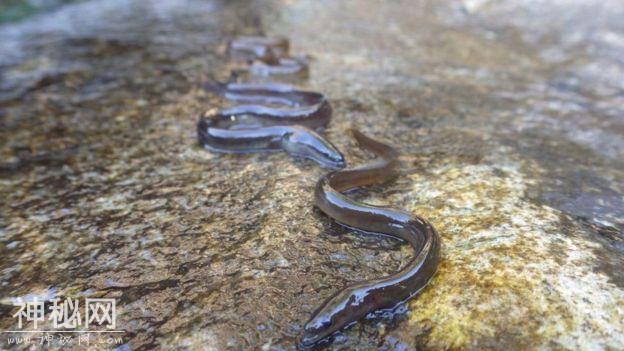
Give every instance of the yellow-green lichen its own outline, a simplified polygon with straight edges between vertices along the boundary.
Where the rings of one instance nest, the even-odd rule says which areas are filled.
[[[548,207],[535,205],[524,198],[525,189],[531,185],[531,181],[523,178],[513,166],[500,169],[481,165],[458,167],[442,167],[434,170],[434,177],[415,174],[411,176],[414,186],[413,193],[402,195],[414,200],[411,210],[431,220],[437,228],[443,240],[443,260],[430,287],[410,303],[411,313],[410,324],[416,329],[428,329],[426,345],[434,349],[469,349],[486,347],[496,339],[497,347],[546,348],[553,347],[571,349],[623,347],[624,339],[616,334],[624,328],[624,310],[618,303],[624,300],[623,292],[607,282],[607,277],[592,270],[596,259],[590,249],[597,244],[590,243],[575,233],[562,233],[559,228],[559,213]]]

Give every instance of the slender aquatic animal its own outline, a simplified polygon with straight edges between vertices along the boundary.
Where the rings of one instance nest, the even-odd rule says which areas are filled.
[[[292,75],[307,76],[308,72],[308,65],[307,60],[301,57],[293,57],[289,56],[290,43],[288,39],[281,37],[241,36],[236,38],[229,43],[228,50],[230,56],[236,58],[248,61],[250,64],[248,70],[253,74],[261,76],[284,75]]]
[[[364,204],[347,198],[342,192],[366,185],[388,181],[396,176],[397,154],[393,148],[367,137],[358,131],[352,131],[359,144],[379,156],[376,161],[364,166],[330,173],[318,182],[315,192],[315,204],[327,215],[342,225],[365,232],[387,235],[407,241],[414,248],[415,256],[404,268],[389,277],[365,281],[347,287],[327,299],[317,310],[306,324],[300,339],[300,346],[305,349],[319,344],[336,332],[354,323],[374,311],[393,308],[418,293],[430,280],[437,269],[440,247],[439,238],[434,228],[426,220],[401,210]],[[227,98],[244,104],[203,115],[198,124],[198,138],[201,145],[213,151],[235,153],[284,150],[294,156],[309,158],[328,168],[340,169],[345,166],[344,157],[334,146],[314,131],[327,126],[332,112],[331,107],[322,94],[299,90],[287,85],[271,83],[248,84],[210,84],[206,88]],[[229,43],[229,55],[247,60],[249,66],[248,71],[255,75],[308,74],[307,60],[289,57],[289,41],[282,37],[240,37]]]
[[[288,56],[290,46],[289,41],[287,38],[279,36],[274,37],[254,36],[240,36],[230,42],[228,47],[228,51],[231,56],[238,58],[250,60],[258,59],[266,61],[274,60],[277,57],[283,57]]]
[[[360,145],[379,156],[375,162],[359,167],[333,172],[323,177],[317,184],[315,192],[315,204],[327,215],[346,227],[370,233],[377,233],[401,239],[410,244],[414,250],[414,256],[408,264],[398,272],[387,277],[357,283],[337,292],[329,298],[319,307],[306,324],[300,339],[300,347],[309,348],[324,340],[336,332],[358,321],[373,311],[394,308],[400,303],[412,297],[426,286],[437,270],[440,248],[439,236],[433,226],[426,220],[404,211],[387,207],[374,206],[352,200],[341,192],[367,185],[386,182],[397,175],[397,152],[391,147],[368,137],[354,129],[353,134]]]
[[[220,83],[205,86],[209,90],[219,93],[229,100],[248,103],[216,111],[210,111],[200,117],[197,128],[199,144],[213,152],[236,153],[245,153],[263,151],[285,151],[293,156],[311,159],[328,168],[337,169],[345,166],[344,157],[337,148],[315,131],[323,128],[329,123],[332,113],[331,107],[323,95],[319,93],[299,90],[289,85],[273,83]]]

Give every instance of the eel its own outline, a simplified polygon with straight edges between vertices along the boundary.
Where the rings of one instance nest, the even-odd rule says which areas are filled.
[[[209,111],[200,117],[197,127],[199,144],[205,148],[214,152],[233,153],[246,153],[264,151],[285,151],[293,156],[310,159],[327,168],[336,169],[345,167],[344,156],[334,145],[317,133],[330,122],[332,111],[331,106],[323,94],[301,90],[289,85],[274,83],[217,83],[205,85],[205,89],[219,94],[232,101],[247,103],[215,111]]]
[[[429,283],[437,269],[440,255],[440,239],[435,229],[427,220],[398,209],[370,205],[353,200],[342,193],[349,190],[376,183],[383,183],[397,176],[398,153],[390,146],[372,139],[354,129],[353,134],[360,146],[376,154],[378,158],[373,162],[359,167],[333,172],[321,178],[317,184],[315,191],[315,205],[325,214],[343,226],[363,232],[380,234],[400,239],[410,244],[415,252],[414,257],[399,271],[387,277],[360,282],[340,290],[323,302],[305,325],[299,340],[300,347],[306,349],[325,341],[335,333],[365,317],[370,313],[380,310],[390,310],[414,296]]]
[[[228,50],[230,56],[247,61],[251,64],[247,70],[253,74],[261,76],[284,75],[294,75],[307,76],[308,72],[308,64],[307,60],[301,57],[293,57],[289,56],[290,45],[289,40],[283,37],[241,36],[236,38],[229,43]]]
[[[273,37],[253,36],[240,36],[229,42],[228,51],[230,56],[249,60],[258,59],[268,61],[274,60],[277,57],[283,57],[287,56],[289,52],[290,44],[288,39],[280,36]]]

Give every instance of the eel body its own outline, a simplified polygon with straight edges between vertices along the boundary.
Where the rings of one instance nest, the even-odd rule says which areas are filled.
[[[358,131],[353,130],[354,136],[361,146],[376,154],[378,158],[370,164],[331,173],[323,177],[317,184],[315,191],[315,204],[320,210],[340,224],[350,228],[370,233],[382,234],[404,240],[414,248],[414,256],[400,271],[387,277],[357,283],[339,291],[327,299],[316,311],[304,327],[300,342],[301,348],[308,348],[323,341],[336,332],[356,322],[372,312],[387,309],[391,309],[415,295],[426,286],[437,270],[440,248],[439,236],[433,226],[426,220],[404,211],[387,207],[374,206],[355,201],[346,196],[342,192],[367,185],[386,182],[397,175],[397,153],[393,148],[370,138]]]
[[[263,76],[284,75],[292,75],[307,76],[308,72],[308,64],[306,59],[301,57],[292,57],[289,55],[290,45],[289,40],[283,37],[241,36],[229,42],[228,51],[231,57],[238,58],[251,63],[248,69],[252,74]]]
[[[373,162],[359,167],[336,171],[323,176],[316,185],[314,199],[315,205],[328,216],[344,226],[363,232],[390,236],[407,242],[414,249],[414,256],[403,268],[390,276],[356,283],[338,291],[323,302],[304,326],[299,342],[299,348],[307,349],[326,342],[335,333],[376,311],[390,310],[414,296],[429,283],[436,271],[440,257],[440,239],[434,227],[424,219],[402,210],[366,204],[350,198],[343,193],[352,189],[391,180],[397,176],[398,154],[392,147],[372,139],[354,129],[353,135],[361,146],[378,156]],[[324,167],[335,169],[344,168],[346,163],[341,151],[317,133],[329,123],[332,113],[331,106],[322,94],[295,88],[289,85],[274,83],[229,83],[206,84],[206,89],[238,104],[232,107],[207,112],[201,116],[197,126],[199,145],[216,152],[239,153],[283,150],[296,157],[312,159]],[[290,42],[284,37],[243,36],[230,41],[228,48],[229,55],[246,61],[251,74],[264,76],[279,75],[308,75],[307,60],[289,56]]]
[[[331,105],[321,93],[299,90],[290,85],[274,83],[218,83],[205,86],[208,90],[220,94],[229,100],[242,103],[242,104],[216,111],[210,111],[201,116],[197,126],[199,144],[213,152],[238,153],[245,153],[263,151],[285,151],[295,157],[308,158],[327,168],[337,169],[345,166],[344,157],[336,147],[316,132],[329,124],[332,113]]]
[[[283,57],[288,56],[289,52],[290,44],[287,38],[279,36],[274,37],[254,36],[240,36],[230,42],[229,45],[228,50],[231,56],[238,58],[250,60],[258,59],[266,61],[274,60],[277,57]]]

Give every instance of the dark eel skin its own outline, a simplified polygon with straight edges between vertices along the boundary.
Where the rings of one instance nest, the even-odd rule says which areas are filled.
[[[315,131],[323,128],[329,123],[332,113],[331,106],[321,93],[299,90],[289,85],[273,83],[218,83],[205,86],[206,89],[220,94],[229,100],[247,103],[213,112],[208,112],[200,117],[197,128],[199,144],[212,151],[230,153],[245,153],[263,151],[278,151],[283,150],[295,157],[307,158],[315,161],[324,167],[337,169],[345,166],[344,157],[337,148]]]
[[[233,40],[229,43],[228,50],[230,56],[241,59],[246,60],[251,64],[248,69],[252,74],[263,76],[279,75],[296,74],[304,76],[308,74],[308,65],[305,59],[290,57],[289,54],[290,44],[287,38],[281,37],[241,36]]]
[[[342,192],[367,185],[385,182],[397,176],[398,154],[392,147],[372,139],[354,129],[353,134],[360,145],[378,156],[377,160],[367,165],[331,173],[320,179],[315,189],[315,204],[324,213],[344,226],[364,232],[381,234],[401,239],[409,243],[413,247],[415,254],[411,261],[398,272],[387,277],[356,283],[334,294],[319,307],[305,326],[300,341],[300,347],[304,349],[318,344],[336,332],[356,322],[372,312],[382,309],[391,309],[414,296],[427,285],[437,270],[440,252],[440,239],[434,227],[426,220],[407,212],[387,207],[373,206],[355,201],[342,194]]]

